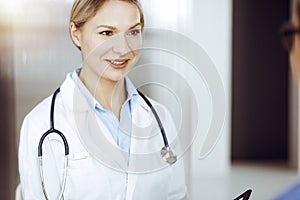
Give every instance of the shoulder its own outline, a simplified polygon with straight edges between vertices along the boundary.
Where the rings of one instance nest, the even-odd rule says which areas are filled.
[[[137,102],[139,106],[144,108],[145,110],[150,111],[151,111],[151,106],[155,109],[163,109],[164,111],[168,111],[166,107],[162,104],[155,100],[145,95],[143,96],[147,99],[145,99],[140,95],[138,95]],[[149,103],[146,102],[148,101]]]
[[[172,117],[169,111],[166,106],[159,102],[145,95],[146,99],[146,101],[140,94],[138,97],[138,106],[149,113],[152,113],[151,107],[153,108],[159,117],[162,122],[167,121],[172,121]],[[149,103],[146,102],[148,101]]]
[[[53,96],[54,95],[50,95],[43,100],[30,111],[25,117],[23,121],[21,129],[21,134],[22,132],[26,132],[32,134],[34,134],[31,132],[41,132],[41,134],[46,131],[50,128],[50,121],[51,103]],[[62,113],[64,109],[63,108],[62,98],[60,94],[58,94],[55,101],[55,116],[60,115],[60,113]]]
[[[42,121],[46,121],[48,115],[50,118],[50,112],[51,96],[49,96],[46,98],[37,105],[26,115],[24,119],[23,124],[26,123],[33,122],[37,122],[41,123]],[[49,112],[48,113],[48,114],[45,113]]]
[[[166,106],[159,102],[151,98],[147,97],[146,96],[147,100],[152,104],[148,105],[144,99],[139,95],[138,100],[138,104],[137,108],[134,113],[133,118],[134,122],[142,126],[150,124],[152,124],[155,128],[158,124],[158,120],[160,121],[164,128],[169,139],[172,140],[177,134],[177,129],[172,115],[169,111]],[[155,111],[157,115],[154,114]],[[150,108],[152,107],[153,109]]]
[[[34,122],[43,123],[41,124],[46,123],[49,127],[50,118],[51,104],[54,92],[53,90],[53,93],[47,97],[43,100],[30,111],[25,117],[23,123],[31,122],[36,123]],[[61,86],[60,92],[57,95],[55,99],[55,115],[62,113],[65,109],[64,107],[69,101],[65,103],[62,101],[66,101],[66,99],[69,99],[70,93],[74,90],[70,89],[73,86],[71,85],[72,81],[71,82],[70,74],[68,74],[65,80]]]
[[[52,100],[53,94],[51,94],[51,95],[47,97],[38,104],[25,116],[24,121],[31,120],[36,121],[36,120],[40,122],[43,121],[49,121],[50,119],[51,102]],[[55,109],[57,109],[57,107],[61,107],[61,98],[59,94],[58,94],[55,101]]]

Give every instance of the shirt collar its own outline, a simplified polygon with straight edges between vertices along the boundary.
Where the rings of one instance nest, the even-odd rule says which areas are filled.
[[[86,98],[88,103],[91,107],[95,109],[97,108],[103,111],[105,111],[105,110],[102,106],[94,97],[79,78],[79,74],[81,70],[81,68],[76,68],[71,75],[71,77],[79,89],[82,93],[85,98]],[[125,88],[127,92],[127,98],[124,103],[124,104],[128,102],[129,102],[130,107],[130,111],[132,110],[134,105],[136,104],[138,96],[138,93],[135,87],[129,78],[126,75],[125,80]]]
[[[135,87],[129,78],[126,75],[125,80],[125,85],[127,93],[127,101],[126,99],[125,104],[128,100],[130,108],[130,113],[133,109],[133,108],[135,105],[138,99],[138,93]]]

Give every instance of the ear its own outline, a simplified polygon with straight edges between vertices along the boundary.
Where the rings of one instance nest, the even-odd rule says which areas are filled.
[[[79,29],[75,24],[74,22],[70,22],[69,29],[71,38],[74,44],[80,49],[81,45],[80,35],[81,33]]]

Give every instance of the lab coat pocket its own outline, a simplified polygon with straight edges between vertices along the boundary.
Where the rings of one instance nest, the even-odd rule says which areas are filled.
[[[67,178],[65,191],[64,195],[65,199],[110,199],[110,194],[109,183],[106,176],[104,172],[103,166],[98,163],[85,151],[81,152],[78,152],[70,154],[68,159]]]

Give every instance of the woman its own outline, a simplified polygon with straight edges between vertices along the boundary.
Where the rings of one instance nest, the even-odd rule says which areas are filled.
[[[139,57],[141,45],[141,35],[144,25],[143,12],[138,0],[75,0],[71,12],[69,31],[73,42],[81,52],[83,61],[82,67],[69,74],[55,95],[48,97],[29,113],[24,120],[21,131],[19,150],[19,172],[24,199],[44,199],[46,195],[51,199],[60,199],[61,195],[65,199],[152,199],[186,199],[186,193],[183,162],[180,158],[175,164],[162,166],[160,161],[156,161],[157,155],[151,161],[138,158],[133,152],[149,153],[148,145],[152,151],[163,146],[161,136],[157,134],[147,140],[143,140],[137,145],[141,130],[149,130],[150,125],[144,126],[146,120],[153,116],[149,108],[141,96],[126,76]],[[44,156],[42,169],[44,180],[43,188],[39,171],[38,148],[41,136],[49,129],[49,113],[53,97],[55,100],[53,125],[66,136],[69,146],[67,174],[64,182],[64,148],[61,138],[56,134],[49,134],[45,139],[40,153],[44,152]],[[169,113],[163,107],[150,99],[155,107],[161,108],[159,114],[164,113],[163,119],[168,139],[175,137],[169,134],[176,131]],[[93,135],[100,138],[99,140],[94,140]],[[104,144],[102,140],[110,142]],[[133,130],[137,130],[134,136]],[[98,149],[101,156],[97,154]]]

